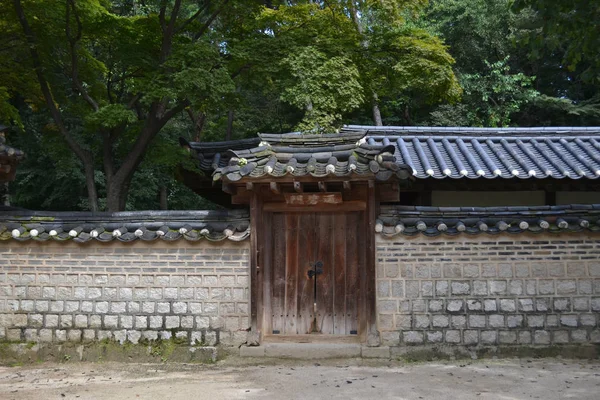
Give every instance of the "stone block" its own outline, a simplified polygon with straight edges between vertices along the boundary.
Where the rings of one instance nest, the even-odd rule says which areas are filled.
[[[484,311],[487,312],[497,312],[498,308],[497,309],[497,304],[496,300],[490,299],[485,299],[484,302]]]
[[[95,330],[91,329],[84,329],[83,332],[83,340],[86,341],[94,341],[96,338],[96,334]]]
[[[532,336],[530,331],[519,331],[518,334],[518,343],[521,344],[531,344],[532,340]]]
[[[569,298],[556,298],[554,299],[553,300],[554,310],[557,311],[562,312],[571,311],[571,307],[570,300]]]
[[[541,344],[545,345],[550,344],[550,334],[548,331],[544,330],[537,330],[535,331],[534,332],[534,344]]]
[[[503,295],[507,293],[507,281],[503,280],[491,280],[489,283],[489,290],[491,295]]]
[[[44,342],[48,343],[53,341],[53,331],[50,329],[40,329],[39,331],[38,338],[40,342]]]
[[[577,292],[576,280],[558,280],[556,286],[557,295],[574,294]]]
[[[466,322],[467,320],[465,315],[451,315],[451,324],[452,328],[458,329],[461,328],[465,328],[466,326]]]
[[[426,332],[426,334],[427,342],[432,343],[441,343],[443,340],[443,332],[441,331],[428,331],[430,332]]]
[[[570,331],[571,335],[571,341],[573,342],[580,343],[587,342],[588,340],[587,331],[583,329],[576,329],[578,330],[574,330]]]
[[[510,328],[517,328],[523,326],[523,316],[521,315],[511,315],[507,316],[507,327]]]
[[[485,331],[481,331],[480,340],[481,344],[489,344],[487,345],[496,344],[498,341],[498,332],[494,330],[483,330]]]
[[[523,294],[523,281],[519,280],[510,280],[508,284],[508,293],[511,295],[519,295]]]
[[[535,312],[533,299],[529,298],[524,298],[526,299],[518,299],[518,311],[521,312]]]
[[[407,344],[422,344],[424,340],[423,332],[421,331],[403,331],[402,334],[403,342]]]
[[[449,316],[445,315],[434,315],[432,319],[432,324],[434,328],[444,328],[449,326]]]
[[[465,345],[475,345],[479,343],[479,331],[477,330],[467,330],[463,331],[463,341]]]
[[[126,313],[126,302],[122,302],[118,301],[120,302],[111,302],[110,307],[110,312],[116,314],[122,314]]]
[[[572,261],[567,263],[567,276],[572,278],[583,277],[587,276],[587,270],[585,264],[585,262],[581,261]],[[589,267],[591,272],[591,267],[593,264],[593,262],[588,264]]]
[[[118,316],[116,315],[105,315],[104,318],[104,328],[107,329],[116,329],[118,326]]]
[[[421,281],[421,296],[426,297],[433,297],[434,293],[433,292],[433,281]]]
[[[539,280],[538,283],[538,293],[541,295],[551,295],[555,294],[554,280]]]
[[[28,322],[29,327],[34,327],[38,328],[43,327],[44,320],[44,316],[41,314],[30,314],[28,318],[29,322],[29,324]]]
[[[460,343],[461,341],[461,335],[460,330],[447,330],[446,333],[446,342],[449,343]]]
[[[411,303],[413,312],[418,313],[426,312],[427,310],[427,305],[426,307],[427,301],[425,300],[412,300]]]
[[[482,304],[480,300],[479,300],[470,299],[466,301],[467,305],[467,310],[470,311],[481,311],[482,309]]]
[[[148,326],[148,317],[146,316],[135,316],[135,328],[138,329],[146,329]]]
[[[65,342],[67,339],[67,331],[65,330],[55,330],[54,332],[55,338],[57,342]]]
[[[501,299],[500,302],[500,310],[503,312],[511,313],[516,311],[516,307],[515,300],[513,299]]]
[[[61,315],[60,318],[60,322],[59,326],[62,328],[69,328],[73,327],[73,316],[71,315]]]
[[[420,315],[416,314],[418,315],[414,315],[414,328],[417,329],[425,329],[429,328],[431,323],[429,315]]]
[[[129,315],[121,315],[120,318],[120,327],[124,329],[132,329],[133,327],[133,316]]]
[[[585,313],[587,314],[580,314],[579,319],[580,317],[580,322],[581,326],[592,327],[596,326],[597,324],[596,318],[596,314],[589,314]]]
[[[429,303],[429,311],[433,313],[440,312],[444,309],[444,304],[443,300],[430,300]]]
[[[574,315],[564,314],[560,316],[560,324],[563,326],[573,327],[577,327],[578,325],[578,319],[577,315]]]
[[[464,304],[463,300],[449,300],[447,303],[446,310],[451,313],[455,313],[462,312],[463,310]]]
[[[463,277],[468,278],[475,278],[479,277],[480,273],[478,264],[466,264],[468,265],[463,265]]]
[[[137,344],[141,338],[142,336],[141,331],[135,330],[128,330],[127,333],[127,340],[132,343],[135,344]]]
[[[469,327],[472,328],[485,328],[486,326],[486,317],[483,315],[469,315],[468,317],[469,323]]]
[[[157,329],[159,329],[163,327],[163,316],[151,315],[149,317],[149,322],[150,328]]]
[[[378,303],[378,311],[382,313],[394,313],[398,311],[397,301],[395,300],[379,300]],[[216,303],[205,303],[204,305],[204,309],[205,313],[213,313],[210,311],[212,307],[210,307],[208,311],[206,307],[210,304],[214,305],[216,307]]]
[[[589,303],[589,298],[587,297],[579,297],[577,298],[573,298],[573,309],[576,311],[589,311],[590,308]]]
[[[109,303],[105,301],[100,301],[102,302],[96,302],[95,306],[96,312],[96,313],[100,314],[104,314],[108,313],[109,307]]]
[[[558,331],[553,331],[552,338],[552,342],[555,344],[564,344],[569,343],[569,331],[565,330],[556,330]]]
[[[142,336],[143,339],[151,341],[154,341],[158,339],[158,333],[157,331],[149,330],[145,330],[141,332]]]
[[[167,314],[171,312],[171,304],[168,302],[160,302],[156,303],[156,312],[162,314]]]
[[[493,314],[488,316],[488,323],[489,327],[494,328],[504,328],[505,326],[505,316],[500,314]]]
[[[497,277],[497,268],[495,264],[483,264],[481,268],[481,276],[487,278]]]
[[[182,314],[186,313],[188,308],[186,302],[174,302],[172,305],[172,307],[173,313],[178,314]]]
[[[477,296],[484,296],[488,294],[488,288],[487,281],[476,280],[478,281],[473,281],[473,294]]]
[[[86,315],[76,315],[75,318],[75,327],[78,328],[87,328],[88,326],[88,316]]]
[[[517,341],[517,332],[513,331],[499,331],[498,338],[498,342],[501,344],[515,344]]]
[[[470,292],[470,285],[469,281],[452,281],[451,284],[451,291],[452,295],[468,295]]]
[[[527,322],[527,326],[533,328],[537,328],[544,327],[545,319],[545,315],[527,315],[526,318]]]
[[[180,317],[178,316],[166,316],[165,319],[165,328],[168,329],[172,329],[179,328],[180,326]]]
[[[449,292],[449,286],[448,281],[436,281],[436,295],[439,296],[447,296]]]
[[[67,331],[67,340],[73,342],[80,342],[82,339],[82,331],[78,329],[71,329]]]

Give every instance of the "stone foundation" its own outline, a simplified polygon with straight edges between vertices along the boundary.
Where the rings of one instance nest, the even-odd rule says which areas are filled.
[[[577,234],[545,235],[524,234],[514,235],[504,234],[495,236],[484,234],[473,236],[464,234],[453,237],[441,236],[430,238],[421,235],[412,237],[399,236],[393,239],[377,238],[377,293],[378,325],[384,346],[450,345],[471,346],[486,345],[554,345],[600,343],[600,237],[596,235]]]
[[[36,342],[94,341],[111,340],[136,343],[146,340],[175,339],[193,344],[234,346],[246,342],[246,330],[249,325],[249,242],[238,243],[178,240],[174,242],[157,241],[128,243],[112,242],[108,243],[92,242],[86,244],[46,242],[0,242],[0,340]]]

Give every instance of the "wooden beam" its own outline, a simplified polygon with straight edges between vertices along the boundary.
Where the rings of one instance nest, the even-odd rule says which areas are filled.
[[[340,212],[363,211],[367,208],[365,201],[346,201],[340,204],[324,204],[300,206],[291,206],[281,202],[264,203],[262,210],[264,212]]]
[[[223,184],[222,186],[222,190],[226,193],[230,194],[231,195],[235,195],[237,192],[237,187],[231,184]]]
[[[271,192],[272,192],[276,194],[281,194],[281,190],[280,185],[276,182],[270,182],[270,184],[269,184]]]
[[[319,181],[318,184],[319,191],[324,192],[328,191],[327,190],[327,186],[326,182],[323,181]]]
[[[303,193],[303,184],[301,182],[295,181],[293,183],[294,190],[298,193]]]
[[[351,182],[349,181],[344,181],[343,184],[343,191],[348,192],[352,191],[351,190]]]
[[[246,190],[249,191],[253,191],[254,189],[254,184],[251,182],[246,182]]]

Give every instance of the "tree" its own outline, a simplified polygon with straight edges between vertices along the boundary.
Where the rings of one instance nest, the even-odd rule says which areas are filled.
[[[54,128],[83,165],[91,211],[99,210],[96,177],[100,164],[103,172],[107,209],[113,211],[124,209],[131,182],[150,145],[164,126],[187,107],[201,108],[203,104],[217,101],[233,88],[232,79],[226,60],[218,46],[220,35],[212,28],[216,19],[228,12],[250,12],[256,4],[226,8],[231,2],[227,0],[198,2],[181,0],[149,2],[132,9],[116,9],[94,0],[40,0],[28,2],[25,9],[20,0],[13,0],[14,9],[7,16],[6,25],[17,20],[23,31],[19,38],[29,50],[29,58],[20,70],[29,80],[34,73],[40,90],[23,93],[28,100],[46,107],[52,119]],[[96,153],[101,153],[99,162]]]

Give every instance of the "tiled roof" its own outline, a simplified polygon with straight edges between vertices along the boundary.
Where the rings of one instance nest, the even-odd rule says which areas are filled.
[[[0,182],[7,180],[11,180],[14,178],[15,170],[15,166],[23,159],[24,155],[22,151],[7,145],[6,142],[3,131],[7,129],[4,125],[0,125]]]
[[[206,239],[212,241],[230,240],[241,241],[249,237],[249,216],[246,210],[233,210],[229,211],[153,211],[102,213],[74,212],[58,212],[54,213],[25,211],[21,212],[10,211],[0,212],[0,240],[7,240],[11,239],[23,241],[29,240],[46,241],[73,241],[82,243],[94,240],[105,242],[116,240],[124,242],[131,242],[136,240],[151,241],[158,239],[169,241],[184,239],[191,241]]]
[[[348,125],[337,135],[303,135],[295,133],[281,135],[259,134],[259,138],[237,141],[210,143],[192,143],[186,144],[197,152],[200,162],[200,169],[217,173],[213,176],[218,179],[224,175],[231,180],[239,179],[243,176],[258,177],[265,175],[282,176],[289,173],[295,176],[307,175],[324,176],[328,173],[344,176],[352,173],[365,174],[373,167],[382,179],[392,176],[392,171],[400,175],[408,168],[413,176],[420,179],[466,178],[471,179],[515,178],[526,179],[538,178],[598,179],[600,175],[600,127],[481,128],[441,127],[381,127]],[[372,162],[377,155],[386,153],[386,160],[391,160],[392,153],[397,166],[395,172],[388,162],[384,168]],[[355,169],[350,169],[349,153],[358,152]],[[242,158],[249,163],[245,166],[237,163]],[[316,163],[309,165],[310,157],[316,158]],[[364,139],[367,143],[355,143]],[[364,150],[366,154],[358,153]]]
[[[600,232],[600,204],[589,205],[542,206],[532,207],[439,207],[407,206],[381,206],[381,213],[376,223],[376,231],[388,237],[399,235],[413,235],[422,234],[428,236],[435,236],[443,234],[454,235],[462,233],[473,234],[486,233],[490,234],[530,232],[534,233],[549,232],[553,233],[586,231],[595,232]]]
[[[414,177],[439,179],[450,178],[488,179],[499,178],[545,178],[596,179],[600,177],[600,127],[524,128],[445,128],[423,127],[378,127],[348,126],[347,129],[366,129],[368,133],[368,144],[394,145],[396,161],[408,165],[412,168]]]
[[[395,175],[406,178],[410,173],[409,168],[397,162],[393,154],[395,150],[394,145],[385,145],[380,143],[370,144],[365,143],[366,131],[355,130],[338,134],[306,135],[298,133],[280,134],[259,134],[260,143],[256,143],[252,139],[230,142],[219,142],[212,148],[209,143],[183,143],[197,152],[201,168],[207,168],[210,163],[214,180],[225,178],[230,181],[238,181],[243,178],[259,178],[265,176],[282,177],[287,175],[297,177],[305,176],[324,177],[331,176],[342,177],[354,174],[361,175],[373,174],[377,180],[386,180]],[[223,151],[227,146],[229,151]]]

